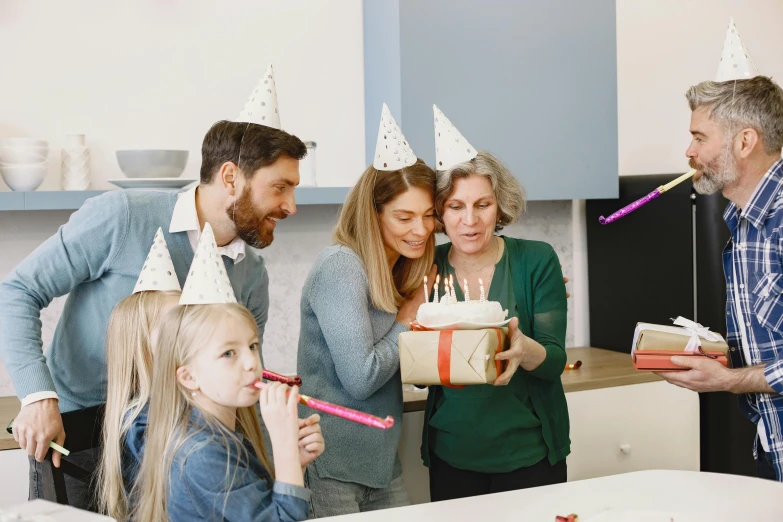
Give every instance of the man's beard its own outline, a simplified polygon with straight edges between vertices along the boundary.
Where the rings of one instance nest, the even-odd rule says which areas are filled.
[[[274,238],[274,230],[271,225],[267,220],[268,217],[283,219],[288,215],[281,211],[262,214],[254,207],[250,187],[246,186],[242,193],[232,206],[227,209],[227,215],[234,223],[238,237],[253,248],[262,249],[270,245]]]
[[[728,185],[735,183],[739,177],[738,166],[736,160],[731,152],[730,146],[727,146],[723,153],[710,162],[704,165],[699,165],[691,158],[689,162],[689,166],[702,172],[702,176],[697,180],[694,181],[693,185],[696,191],[701,194],[711,194],[722,190]]]

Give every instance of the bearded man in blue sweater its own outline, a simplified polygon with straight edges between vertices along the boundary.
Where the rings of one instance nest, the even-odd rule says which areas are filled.
[[[131,293],[158,227],[162,227],[180,285],[184,284],[204,223],[210,223],[238,301],[254,314],[262,339],[269,309],[268,278],[263,259],[253,249],[262,249],[272,242],[276,222],[296,212],[294,188],[299,182],[299,161],[307,152],[302,140],[274,127],[254,123],[221,121],[214,124],[203,139],[200,183],[186,192],[114,190],[91,199],[0,283],[0,354],[23,406],[13,425],[14,437],[30,457],[30,499],[43,497],[42,467],[50,440],[75,450],[66,458],[53,451],[49,465],[71,469],[64,477],[69,505],[96,510],[90,479],[99,457],[100,406],[106,399],[105,334],[109,316],[116,303]],[[49,351],[43,355],[40,313],[55,298],[69,293]]]

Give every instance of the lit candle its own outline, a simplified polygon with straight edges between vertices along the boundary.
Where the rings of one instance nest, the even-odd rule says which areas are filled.
[[[466,302],[470,301],[469,290],[467,279],[465,279],[463,280],[464,284],[464,298]]]
[[[434,303],[438,303],[439,302],[438,297],[439,291],[440,277],[439,273],[436,277],[434,288],[434,297],[433,301]]]
[[[449,304],[450,298],[450,294],[448,286],[448,279],[444,277],[444,292],[440,302],[443,304]]]
[[[454,285],[453,280],[453,275],[452,273],[449,277],[450,295],[450,296],[455,304],[457,301],[456,294]]]
[[[485,290],[482,279],[479,278],[480,292],[480,296],[479,301],[483,303],[486,299],[485,292]]]
[[[428,301],[429,295],[427,283],[428,279],[426,275],[424,277],[424,302],[427,303]]]

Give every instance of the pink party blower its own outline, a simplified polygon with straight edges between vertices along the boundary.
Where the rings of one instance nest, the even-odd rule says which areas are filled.
[[[299,402],[315,410],[330,414],[354,422],[381,429],[387,429],[393,427],[394,423],[394,418],[388,415],[385,419],[362,412],[313,398],[306,395],[300,394],[299,398]],[[259,382],[254,385],[261,390],[264,386],[263,383]]]
[[[599,223],[603,225],[611,223],[627,215],[655,199],[659,197],[665,192],[688,179],[692,178],[697,171],[694,169],[672,181],[659,187],[655,190],[643,197],[633,202],[607,217],[599,216]]]
[[[302,382],[301,377],[297,375],[293,377],[288,377],[269,370],[264,369],[262,376],[265,380],[272,381],[282,382],[290,386],[301,386]]]

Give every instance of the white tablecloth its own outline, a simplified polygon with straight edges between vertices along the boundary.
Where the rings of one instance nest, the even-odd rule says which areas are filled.
[[[582,522],[631,522],[724,522],[783,522],[783,484],[771,481],[739,476],[679,471],[644,471],[537,488],[366,513],[330,518],[330,522],[412,522],[416,521],[449,522],[466,521],[554,522],[555,516],[576,513]],[[632,515],[626,510],[637,510]]]

